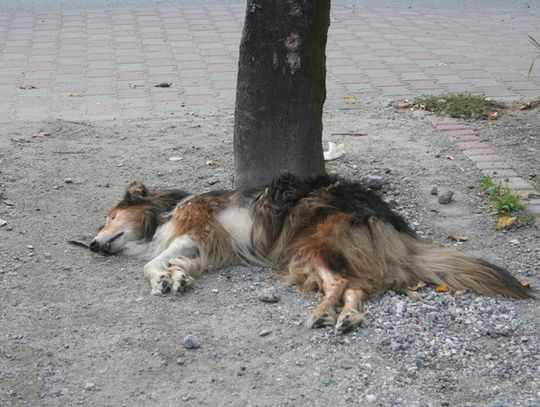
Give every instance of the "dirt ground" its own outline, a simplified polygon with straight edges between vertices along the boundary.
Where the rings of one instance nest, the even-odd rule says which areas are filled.
[[[368,318],[363,328],[341,337],[331,329],[309,330],[302,323],[320,298],[317,294],[304,296],[269,270],[253,267],[232,267],[203,275],[191,291],[179,296],[151,297],[149,285],[142,276],[143,261],[120,256],[101,257],[66,242],[71,239],[89,241],[103,221],[106,210],[121,197],[125,184],[138,179],[150,186],[174,187],[196,192],[232,187],[232,117],[187,115],[166,121],[86,123],[58,122],[8,124],[0,127],[0,218],[8,222],[0,231],[0,405],[27,406],[104,405],[283,406],[369,405],[392,406],[534,406],[540,405],[540,302],[489,298],[466,293],[456,297],[427,288],[419,292],[420,300],[388,292],[367,302]],[[383,174],[390,182],[381,192],[422,236],[485,258],[504,267],[539,290],[540,236],[535,225],[502,232],[495,231],[486,198],[478,194],[482,174],[449,141],[439,136],[424,118],[375,104],[353,110],[326,113],[324,140],[345,143],[346,155],[327,164],[328,171],[358,180],[368,174]],[[521,176],[538,175],[539,148],[540,112],[534,111],[503,117],[499,123],[480,122],[476,129],[514,162]],[[430,192],[432,186],[455,191],[452,203],[442,206]],[[275,286],[281,301],[272,304],[259,301],[261,290]],[[202,342],[199,349],[185,349],[183,339],[190,333]],[[469,240],[458,245],[448,236],[467,236]],[[361,137],[331,135],[344,132],[368,133]]]

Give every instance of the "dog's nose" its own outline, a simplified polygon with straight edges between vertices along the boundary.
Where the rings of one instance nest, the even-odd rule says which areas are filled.
[[[98,252],[99,250],[99,244],[97,240],[95,239],[91,241],[89,245],[90,250],[94,252]]]

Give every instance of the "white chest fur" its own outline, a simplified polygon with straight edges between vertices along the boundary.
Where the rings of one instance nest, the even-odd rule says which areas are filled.
[[[251,245],[251,235],[253,223],[251,215],[249,210],[245,208],[231,207],[220,212],[217,216],[218,221],[231,237],[232,240],[237,248],[242,249],[248,249]]]

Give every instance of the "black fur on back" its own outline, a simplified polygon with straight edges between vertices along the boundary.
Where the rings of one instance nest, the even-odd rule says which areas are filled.
[[[287,215],[302,199],[312,196],[316,196],[324,202],[324,207],[312,213],[310,219],[305,219],[305,224],[314,225],[320,220],[334,213],[348,213],[354,215],[353,222],[367,226],[369,218],[373,217],[389,223],[398,231],[412,236],[416,236],[414,232],[407,224],[403,218],[392,211],[386,203],[377,195],[357,182],[347,180],[335,175],[324,175],[302,179],[291,174],[285,174],[274,179],[261,197],[264,201],[265,206],[274,209],[273,216],[277,216],[275,222],[281,225]]]

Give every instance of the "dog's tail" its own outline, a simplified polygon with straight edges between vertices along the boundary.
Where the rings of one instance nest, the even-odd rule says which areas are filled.
[[[493,296],[504,296],[518,298],[534,298],[530,288],[524,286],[506,270],[481,259],[475,258],[448,247],[442,247],[432,243],[416,241],[416,250],[414,250],[412,272],[415,278],[423,282],[447,286],[452,289],[460,290],[465,289],[472,289],[478,293]]]

